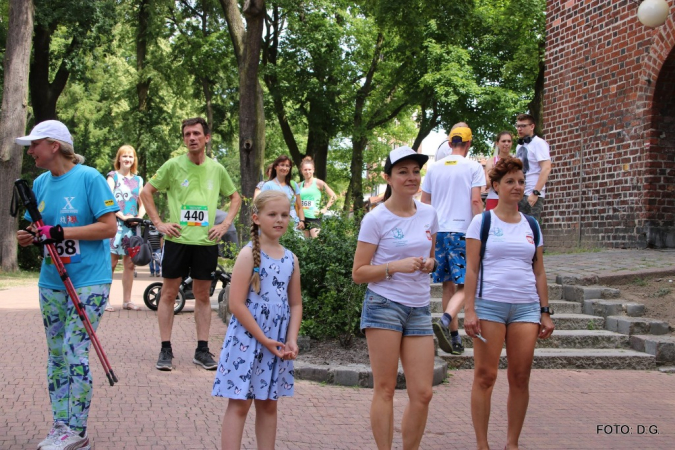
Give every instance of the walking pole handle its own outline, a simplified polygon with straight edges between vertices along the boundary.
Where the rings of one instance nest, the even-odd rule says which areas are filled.
[[[34,223],[41,221],[42,217],[38,207],[36,198],[33,192],[28,185],[27,181],[21,179],[17,179],[14,183],[15,187],[15,191],[18,195],[21,202],[27,210],[31,218]]]

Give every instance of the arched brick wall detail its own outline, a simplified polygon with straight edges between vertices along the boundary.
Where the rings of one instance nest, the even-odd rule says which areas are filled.
[[[666,218],[655,206],[655,182],[658,171],[667,170],[660,145],[659,112],[653,104],[661,70],[675,46],[675,25],[671,0],[671,16],[665,25],[656,29],[645,28],[636,18],[637,4],[631,0],[559,0],[547,2],[547,29],[546,78],[544,97],[544,138],[550,143],[553,168],[548,187],[543,224],[544,233],[548,247],[572,247],[577,245],[611,247],[644,247],[650,245],[662,246],[668,244],[653,242],[654,227],[665,226]]]

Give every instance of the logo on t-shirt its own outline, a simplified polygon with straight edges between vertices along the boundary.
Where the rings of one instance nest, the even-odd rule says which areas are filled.
[[[208,190],[212,190],[213,188],[213,180],[208,180],[207,183],[207,188]]]
[[[534,244],[534,240],[532,236],[528,235],[526,237],[528,242],[531,244]]]
[[[188,187],[189,185],[189,180],[187,179],[185,179],[181,184],[182,187]]]
[[[404,238],[404,234],[402,230],[401,229],[397,227],[392,230],[392,233],[394,238],[399,240]]]
[[[105,200],[104,203],[105,206],[109,207],[114,205],[114,200],[108,199],[109,200]]]
[[[73,213],[77,215],[78,211],[72,204],[72,203],[75,197],[64,197],[66,203],[64,207],[61,209],[61,213]]]

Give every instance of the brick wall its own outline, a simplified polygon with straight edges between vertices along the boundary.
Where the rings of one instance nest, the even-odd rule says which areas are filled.
[[[544,215],[544,231],[547,247],[572,247],[576,245],[610,247],[675,247],[675,52],[671,55],[675,42],[675,27],[672,14],[667,23],[655,30],[644,27],[637,19],[637,4],[629,0],[554,0],[547,2],[547,39],[544,105],[544,137],[551,146],[553,170],[548,184]]]

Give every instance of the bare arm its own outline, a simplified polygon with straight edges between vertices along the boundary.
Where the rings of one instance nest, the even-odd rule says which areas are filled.
[[[540,304],[542,307],[549,306],[548,287],[543,259],[543,247],[539,246],[536,250],[536,260],[533,265],[533,270],[535,277],[536,290],[539,297]],[[540,327],[539,338],[546,338],[550,336],[554,330],[555,327],[549,314],[541,314],[541,323]]]
[[[78,227],[67,227],[63,228],[64,234],[64,239],[83,240],[100,240],[114,237],[117,231],[117,224],[114,212],[110,212],[104,214],[98,218],[96,222],[92,224]]]
[[[481,197],[481,187],[473,187],[471,190],[471,205],[473,217],[474,216],[483,212],[483,203]]]
[[[494,167],[494,158],[493,157],[489,158],[488,158],[485,169],[486,189],[487,191],[491,187],[490,182],[489,174],[490,170]]]
[[[238,192],[235,192],[229,196],[230,203],[228,211],[227,216],[224,221],[220,224],[211,228],[208,235],[209,239],[215,241],[219,241],[222,237],[226,233],[238,214],[241,204],[241,197]]]
[[[298,354],[299,350],[297,342],[299,330],[301,324],[303,308],[302,304],[300,274],[300,269],[297,257],[294,255],[295,270],[293,272],[288,288],[288,298],[290,309],[290,319],[286,339],[287,352],[283,357],[294,359]]]
[[[165,223],[161,221],[154,200],[154,195],[159,191],[150,183],[146,183],[140,195],[140,197],[144,205],[149,218],[153,223],[157,230],[166,235],[173,237],[180,237],[181,228],[179,224],[173,223]]]
[[[539,162],[540,167],[541,171],[534,189],[540,191],[545,185],[547,181],[550,174],[552,168],[552,164],[550,160],[544,160]]]
[[[329,200],[324,208],[321,212],[324,213],[333,205],[337,197],[334,191],[329,187],[327,183],[321,180],[317,180],[320,181],[320,188],[323,187],[323,188],[329,196]]]
[[[358,241],[354,259],[352,274],[354,282],[358,284],[381,281],[386,279],[387,266],[389,275],[392,275],[397,272],[406,273],[411,273],[423,268],[425,257],[411,257],[386,263],[387,264],[372,265],[371,262],[378,245]]]
[[[431,194],[426,192],[422,191],[421,202],[427,204],[431,204]]]
[[[481,332],[480,327],[480,322],[476,316],[475,307],[475,298],[477,290],[477,281],[480,259],[481,240],[466,238],[466,269],[464,289],[465,295],[465,306],[464,304],[465,316],[464,327],[468,336],[473,336]]]

